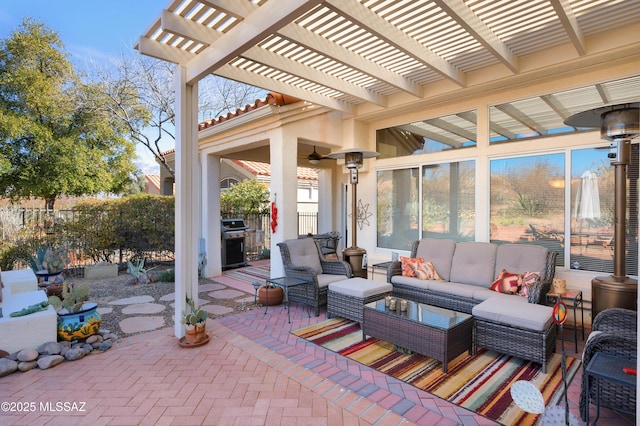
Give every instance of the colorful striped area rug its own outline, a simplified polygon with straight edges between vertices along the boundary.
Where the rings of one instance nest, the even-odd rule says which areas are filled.
[[[547,407],[557,405],[564,405],[561,359],[561,354],[554,354],[547,366],[547,373],[543,374],[539,364],[481,349],[475,355],[469,356],[466,352],[448,364],[448,373],[443,373],[441,362],[419,354],[404,354],[395,350],[395,345],[370,337],[363,343],[361,330],[358,323],[340,318],[335,318],[291,332],[297,336],[405,382],[455,404],[506,425],[533,425],[540,420],[538,415],[529,414],[523,411],[513,403],[510,393],[511,384],[519,380],[531,381],[541,391]],[[570,383],[580,365],[580,360],[567,357],[567,383]]]
[[[246,267],[235,269],[227,270],[223,272],[223,274],[230,277],[250,283],[257,281],[264,282],[264,280],[270,277],[270,268],[268,264],[264,266]]]

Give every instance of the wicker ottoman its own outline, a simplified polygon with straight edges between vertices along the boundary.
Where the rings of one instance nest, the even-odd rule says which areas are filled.
[[[473,307],[472,312],[474,319],[474,354],[479,346],[480,347],[532,361],[542,364],[542,371],[546,374],[547,361],[555,350],[556,328],[552,318],[552,307],[517,301],[513,303],[505,303],[504,298],[491,298]]]
[[[327,317],[338,316],[362,323],[363,317],[363,308],[364,304],[380,299],[390,294],[393,288],[390,283],[378,282],[361,278],[353,278],[329,284],[327,304]]]

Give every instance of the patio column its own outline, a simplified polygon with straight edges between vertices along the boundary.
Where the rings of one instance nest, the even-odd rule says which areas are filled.
[[[197,83],[189,86],[186,82],[186,67],[178,65],[175,70],[173,83],[175,94],[176,133],[175,162],[176,172],[175,223],[175,304],[174,328],[176,337],[181,337],[185,335],[184,325],[180,322],[185,306],[185,295],[197,301],[198,291],[198,257],[199,213],[198,204],[200,193],[199,169],[198,164],[197,111],[198,89]]]
[[[271,171],[271,202],[275,201],[278,210],[276,231],[271,236],[271,259],[270,263],[271,277],[279,277],[284,275],[284,269],[279,249],[277,243],[298,237],[297,192],[297,135],[281,128],[276,130],[271,134],[270,145]]]
[[[203,170],[202,183],[202,204],[201,208],[202,222],[202,237],[204,240],[204,250],[206,257],[206,263],[203,270],[203,276],[206,277],[218,276],[222,274],[221,244],[220,183],[220,172],[221,166],[220,157],[207,154],[201,154],[201,162]]]

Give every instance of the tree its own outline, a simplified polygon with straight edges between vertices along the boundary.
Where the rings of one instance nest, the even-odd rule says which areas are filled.
[[[269,209],[270,193],[267,187],[255,179],[245,180],[233,185],[227,190],[221,193],[220,199],[221,205],[221,211],[234,215],[243,214],[267,214]]]
[[[128,184],[130,173],[136,170],[131,160],[134,156],[134,146],[123,137],[125,128],[104,111],[104,99],[94,84],[83,84],[70,62],[58,35],[43,24],[26,18],[21,26],[6,39],[0,42],[0,191],[13,200],[32,196],[45,199],[47,208],[53,208],[56,198],[62,195],[80,196],[108,192],[118,193]]]
[[[123,53],[119,59],[114,59],[112,66],[108,67],[94,65],[95,80],[100,82],[99,86],[108,102],[107,110],[127,128],[129,139],[146,147],[160,164],[174,177],[175,173],[165,156],[168,140],[170,147],[175,146],[175,124],[173,78],[174,68],[172,64],[138,54]],[[252,102],[263,94],[264,90],[215,76],[210,76],[199,82],[199,114],[202,119],[218,116],[223,113]]]

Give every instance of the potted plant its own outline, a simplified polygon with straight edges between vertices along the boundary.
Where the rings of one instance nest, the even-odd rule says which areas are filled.
[[[282,288],[271,283],[267,283],[258,288],[258,301],[261,305],[266,306],[273,306],[281,304],[284,298],[284,292]]]
[[[186,331],[185,340],[188,345],[200,344],[207,341],[208,337],[206,333],[206,320],[208,317],[208,312],[195,306],[195,302],[187,296],[186,298],[187,308],[182,318],[181,322],[186,325]]]
[[[38,282],[40,286],[47,286],[51,284],[62,284],[63,278],[62,273],[68,261],[66,254],[60,249],[55,249],[50,246],[37,247],[35,255],[30,254],[22,261],[32,269],[38,278]]]
[[[89,337],[98,332],[101,321],[100,315],[97,311],[97,303],[92,302],[88,302],[89,296],[89,287],[85,284],[74,286],[65,282],[62,286],[61,296],[50,296],[48,302],[56,309],[58,316],[57,333],[60,340],[71,340]]]

